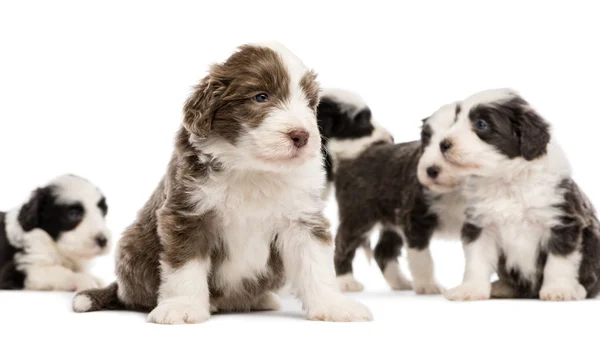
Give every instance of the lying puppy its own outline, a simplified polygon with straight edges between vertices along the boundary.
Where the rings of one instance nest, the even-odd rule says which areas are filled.
[[[372,319],[368,308],[342,295],[336,287],[331,233],[323,213],[321,195],[324,183],[324,172],[315,112],[319,101],[319,87],[314,73],[286,48],[276,43],[243,46],[223,63],[211,66],[209,74],[197,86],[185,105],[183,123],[176,137],[174,152],[165,176],[132,225],[126,229],[119,244],[117,259],[117,282],[104,289],[91,290],[75,295],[72,308],[78,312],[112,309],[151,310],[148,321],[167,324],[198,323],[208,320],[211,312],[226,311],[275,310],[281,305],[273,291],[282,286],[285,276],[289,279],[310,319],[332,321],[359,321]]]
[[[445,234],[458,238],[463,221],[464,203],[459,191],[460,181],[454,173],[452,166],[443,163],[431,169],[429,162],[434,160],[440,148],[431,143],[450,126],[456,110],[455,105],[446,105],[423,122],[421,140],[393,145],[389,144],[373,145],[353,160],[341,160],[336,173],[335,184],[340,220],[340,224],[336,235],[335,266],[340,288],[347,291],[360,291],[364,286],[355,279],[352,273],[352,263],[356,249],[368,239],[375,225],[384,226],[374,250],[374,257],[390,287],[396,290],[407,290],[413,288],[419,294],[439,294],[442,290],[434,276],[434,268],[429,246],[433,234]],[[398,259],[402,246],[406,241],[408,263],[414,282],[410,282],[400,270]]]
[[[90,259],[108,252],[110,236],[105,224],[105,217],[107,213],[107,202],[99,189],[86,180],[73,175],[65,175],[56,178],[46,185],[33,191],[26,202],[5,213],[0,212],[0,289],[52,290],[71,291],[102,287],[101,281],[86,273],[86,265]]]
[[[468,205],[466,222],[461,231],[466,259],[465,275],[462,285],[447,291],[444,295],[451,300],[481,300],[493,297],[516,298],[539,298],[543,300],[577,300],[596,296],[600,288],[600,227],[594,209],[587,198],[572,179],[570,166],[565,155],[552,135],[550,125],[516,92],[504,88],[480,92],[461,102],[451,127],[435,141],[435,145],[439,150],[438,160],[429,163],[453,166],[457,173],[467,175],[463,190]],[[492,286],[490,279],[495,271],[500,278]]]

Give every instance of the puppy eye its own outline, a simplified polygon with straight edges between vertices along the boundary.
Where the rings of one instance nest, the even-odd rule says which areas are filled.
[[[70,208],[67,213],[67,218],[71,221],[75,222],[81,220],[81,219],[83,216],[83,212],[80,208],[76,207],[72,207],[74,208]]]
[[[480,131],[484,131],[488,129],[488,124],[483,120],[477,120],[475,124],[475,128]]]
[[[264,93],[261,93],[254,96],[254,100],[259,103],[263,103],[267,101],[268,99],[268,95]]]

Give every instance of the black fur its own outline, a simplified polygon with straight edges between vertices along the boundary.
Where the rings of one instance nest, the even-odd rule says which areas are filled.
[[[381,231],[378,242],[374,249],[374,258],[382,272],[384,271],[388,263],[391,262],[397,261],[401,253],[401,249],[403,245],[403,241],[401,236],[394,230],[385,229]]]
[[[339,139],[355,139],[371,135],[374,129],[371,120],[371,110],[367,107],[360,109],[353,108],[348,104],[344,104],[343,109],[340,103],[326,96],[323,96],[317,108],[317,120],[321,135],[322,149],[322,153],[324,157],[328,182],[333,182],[332,160],[326,149],[327,140],[332,138]]]
[[[472,242],[477,240],[481,234],[482,228],[479,227],[473,224],[466,222],[463,226],[462,230],[461,231],[461,237],[462,241],[464,244],[468,244]]]
[[[27,203],[23,205],[19,213],[18,219],[24,231],[29,231],[35,228],[39,228],[43,229],[56,241],[62,232],[69,231],[75,229],[85,215],[85,209],[79,202],[67,203],[58,202],[57,197],[58,192],[55,187],[51,186],[36,189]]]
[[[521,157],[527,160],[533,160],[545,154],[547,145],[550,140],[549,124],[533,110],[527,102],[518,96],[506,101],[489,104],[481,104],[471,109],[469,115],[474,131],[481,140],[497,148],[499,152],[510,158]],[[484,121],[489,126],[484,130],[476,128],[476,123],[480,120]]]
[[[357,248],[366,240],[369,233],[376,223],[383,223],[384,229],[399,225],[403,230],[406,237],[408,247],[421,249],[427,247],[433,233],[437,226],[437,216],[429,210],[429,200],[416,175],[418,161],[422,153],[421,144],[418,140],[410,143],[374,145],[368,148],[354,160],[341,160],[335,181],[340,223],[336,236],[336,244],[334,261],[337,275],[342,275],[352,271],[352,262]],[[392,254],[400,252],[402,241],[395,240],[387,244],[379,243],[382,254],[384,247],[386,255],[379,256],[378,263],[382,269],[386,264],[383,259],[396,260]],[[387,231],[382,233],[381,239],[388,239]]]
[[[25,277],[24,273],[16,269],[14,261],[14,255],[21,251],[10,244],[7,237],[5,219],[6,214],[4,212],[0,212],[0,289],[7,290],[22,289],[24,286]]]

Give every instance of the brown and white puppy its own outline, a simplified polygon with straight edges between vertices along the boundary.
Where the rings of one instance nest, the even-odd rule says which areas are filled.
[[[577,300],[596,296],[600,290],[600,227],[594,208],[588,199],[573,180],[570,165],[552,132],[550,124],[539,115],[536,110],[515,91],[508,89],[496,89],[478,92],[461,102],[449,128],[436,138],[437,158],[428,162],[432,166],[452,166],[454,171],[465,177],[462,192],[467,204],[465,224],[461,230],[466,260],[464,279],[460,286],[446,291],[445,296],[451,300],[480,300],[492,297],[515,298],[539,298],[543,300]],[[500,279],[493,284],[489,281],[495,272]]]
[[[366,307],[342,295],[336,285],[333,263],[332,237],[323,210],[321,195],[325,180],[315,111],[319,100],[319,88],[315,74],[285,47],[275,42],[243,46],[223,63],[213,65],[185,104],[183,124],[176,137],[174,152],[165,176],[132,225],[125,231],[117,250],[117,282],[105,289],[85,291],[74,298],[73,309],[78,312],[112,309],[131,309],[149,311],[149,322],[172,324],[205,322],[212,312],[225,311],[273,310],[280,308],[278,298],[272,291],[282,287],[285,278],[290,280],[310,319],[332,321],[369,321],[372,317]]]

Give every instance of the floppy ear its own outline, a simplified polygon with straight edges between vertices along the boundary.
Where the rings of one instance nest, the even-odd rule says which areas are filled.
[[[547,147],[550,140],[550,125],[527,104],[525,103],[521,108],[521,116],[519,116],[517,125],[518,131],[520,149],[522,157],[529,161],[537,158],[546,153]]]
[[[184,107],[183,125],[186,130],[201,138],[205,138],[211,133],[212,121],[216,111],[216,104],[217,94],[222,87],[222,85],[209,75],[202,79],[199,84],[195,86],[194,91],[187,100]]]
[[[28,231],[38,227],[40,221],[40,217],[44,201],[50,193],[49,189],[47,187],[36,189],[31,195],[29,201],[22,206],[18,216],[18,220],[23,230]]]

